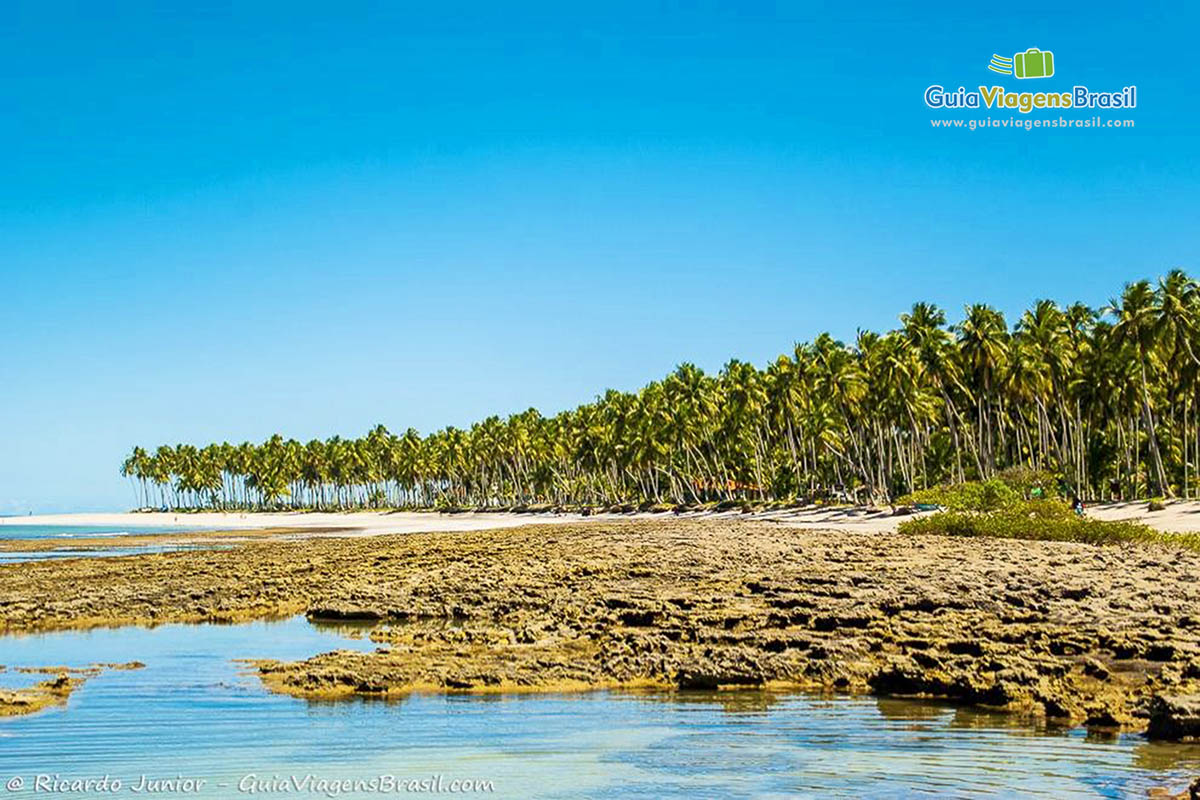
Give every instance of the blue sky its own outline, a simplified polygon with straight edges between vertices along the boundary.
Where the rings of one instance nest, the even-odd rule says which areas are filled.
[[[1189,4],[1081,4],[1069,11],[1022,4],[876,4],[603,4],[582,13],[562,4],[238,4],[165,6],[16,3],[0,25],[0,513],[127,508],[133,496],[116,471],[130,445],[360,434],[375,423],[426,430],[535,406],[549,413],[590,399],[607,387],[633,389],[687,359],[714,371],[732,356],[761,363],[824,330],[849,339],[859,327],[886,329],[917,299],[938,302],[954,317],[966,301],[987,300],[1012,316],[1039,296],[1101,304],[1130,279],[1156,276],[1177,265],[1200,274],[1196,91],[1200,70],[1191,52],[1200,14]],[[988,112],[932,112],[921,100],[928,84],[1020,90],[1139,87],[1130,130],[933,130],[930,118],[983,118]],[[990,55],[1052,49],[1058,75],[1043,81],[1019,81],[987,72]]]

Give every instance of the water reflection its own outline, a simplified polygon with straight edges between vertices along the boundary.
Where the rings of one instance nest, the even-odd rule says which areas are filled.
[[[1140,769],[1156,772],[1185,772],[1191,774],[1200,775],[1200,745],[1143,741],[1134,748],[1134,764]]]
[[[0,551],[0,564],[11,563],[22,563],[42,560],[72,558],[116,557],[162,553],[190,550],[217,549],[229,549],[233,545],[221,544],[199,544],[180,543],[160,545],[138,545],[123,547],[111,547],[95,548],[81,547],[75,548],[67,547],[51,550],[24,550]]]
[[[614,696],[622,696],[649,702],[667,703],[674,705],[699,705],[720,709],[723,713],[737,714],[764,713],[774,705],[788,697],[790,693],[748,689],[717,691],[689,691],[671,692],[660,690],[627,690],[615,693]]]
[[[369,638],[371,632],[380,627],[384,623],[376,620],[350,620],[309,617],[307,621],[315,630],[348,638],[355,639]]]
[[[928,702],[891,698],[877,698],[875,702],[877,710],[884,719],[898,721],[943,721],[954,713],[952,708]]]

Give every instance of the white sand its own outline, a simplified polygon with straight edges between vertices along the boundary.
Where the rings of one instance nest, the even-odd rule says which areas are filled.
[[[671,514],[606,515],[477,513],[445,514],[431,512],[275,513],[228,513],[212,512],[179,514],[154,512],[150,513],[96,513],[0,517],[0,525],[57,525],[118,527],[136,534],[139,528],[177,528],[181,530],[214,529],[226,530],[276,527],[297,528],[350,528],[353,535],[397,534],[417,532],[458,531],[511,527],[534,524],[552,524],[637,518],[670,520]],[[887,510],[843,507],[764,512],[744,515],[734,511],[715,515],[687,514],[681,516],[769,520],[784,526],[811,529],[834,529],[868,533],[893,533],[904,516],[893,516]],[[1164,511],[1149,512],[1145,501],[1092,506],[1086,510],[1089,516],[1101,519],[1136,519],[1161,530],[1183,532],[1200,531],[1200,501],[1180,501],[1169,504]]]
[[[429,512],[393,512],[312,513],[300,512],[270,513],[239,513],[207,512],[182,514],[149,512],[145,513],[91,513],[44,515],[0,518],[0,525],[50,525],[118,527],[137,534],[139,528],[177,528],[182,531],[205,529],[225,530],[275,528],[349,528],[361,535],[422,532],[475,530],[537,524],[572,522],[586,519],[578,515],[549,515],[490,513],[445,514]]]
[[[1169,503],[1163,511],[1149,512],[1147,501],[1099,504],[1086,507],[1087,517],[1105,520],[1136,520],[1162,531],[1177,532],[1200,532],[1200,501],[1176,501]],[[866,509],[851,509],[807,510],[790,513],[780,520],[781,524],[794,525],[807,528],[827,528],[876,532],[894,532],[899,522],[907,517],[890,515],[886,512],[872,514]]]
[[[1150,512],[1146,501],[1119,503],[1112,503],[1087,507],[1086,512],[1088,516],[1106,520],[1137,520],[1162,531],[1179,532],[1200,532],[1200,501],[1189,500],[1170,502],[1163,511]]]
[[[672,519],[674,514],[600,514],[587,517],[577,514],[536,514],[480,513],[443,514],[434,512],[260,513],[235,513],[209,512],[184,514],[150,512],[146,513],[82,513],[0,518],[0,525],[49,525],[117,527],[136,534],[139,528],[177,528],[181,531],[208,529],[226,530],[272,528],[348,528],[347,535],[399,534],[417,532],[458,531],[511,527],[533,524],[557,524],[592,521],[640,519]],[[719,513],[690,513],[679,516],[739,519],[756,519],[773,521],[790,527],[852,530],[866,533],[894,531],[901,517],[893,517],[886,511],[861,508],[816,508],[746,514],[735,511]]]

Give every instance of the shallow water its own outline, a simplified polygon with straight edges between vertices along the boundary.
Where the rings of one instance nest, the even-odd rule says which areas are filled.
[[[72,539],[121,537],[131,535],[177,534],[209,529],[198,528],[160,527],[80,526],[48,525],[7,525],[0,525],[0,540],[6,539],[32,541],[45,540],[57,547],[68,545]],[[201,545],[185,544],[140,544],[121,547],[88,548],[29,551],[0,551],[0,564],[73,557],[112,557],[176,551],[188,549],[211,548],[215,546],[210,544]]]
[[[16,539],[27,540],[107,537],[127,535],[147,535],[173,533],[177,534],[190,531],[205,530],[199,527],[110,526],[47,525],[1,524],[0,529],[0,539]]]
[[[367,780],[384,774],[406,779],[475,779],[493,782],[492,797],[967,797],[1144,798],[1150,785],[1181,785],[1200,769],[1200,747],[1148,744],[1135,735],[1092,741],[1081,730],[1051,735],[1009,725],[1007,719],[934,704],[864,698],[827,699],[756,692],[649,695],[605,693],[487,697],[418,695],[401,701],[308,702],[267,693],[234,657],[299,658],[332,648],[374,648],[357,627],[315,627],[300,618],[274,623],[115,629],[0,638],[0,661],[12,667],[140,660],[146,669],[96,676],[70,698],[69,707],[0,722],[0,782],[20,775],[27,784],[9,797],[34,797],[33,778],[39,772],[66,779],[110,777],[124,781],[119,797],[142,780],[180,777],[206,780],[197,792],[159,792],[160,796],[248,797],[246,775],[283,780]],[[260,791],[252,796],[324,797],[325,792]],[[23,685],[35,679],[9,671],[0,675],[2,685]],[[346,793],[340,796],[377,797],[378,793]],[[113,796],[97,792],[62,796]]]
[[[232,545],[216,544],[181,544],[156,545],[151,544],[122,547],[112,547],[101,549],[76,548],[56,550],[35,551],[31,550],[21,551],[0,551],[0,564],[25,562],[52,559],[87,557],[114,557],[171,552],[183,550],[214,549],[228,549]]]

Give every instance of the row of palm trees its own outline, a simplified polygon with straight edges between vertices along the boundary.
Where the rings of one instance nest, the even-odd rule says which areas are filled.
[[[608,391],[593,402],[547,417],[533,409],[423,436],[411,429],[397,435],[380,425],[361,438],[300,442],[276,435],[261,444],[136,447],[121,468],[136,484],[141,506],[219,509],[441,507],[509,507],[538,504],[602,506],[647,503],[697,504],[725,500],[805,501],[832,495],[877,503],[938,483],[989,478],[1010,466],[1057,472],[1072,490],[1092,498],[1190,495],[1196,491],[1200,430],[1195,413],[1200,381],[1200,287],[1179,269],[1156,281],[1131,283],[1103,309],[1038,301],[1010,327],[1001,312],[985,304],[967,305],[962,320],[950,326],[942,309],[919,302],[887,333],[860,331],[851,346],[823,334],[761,368],[735,359],[713,376],[688,363],[636,392]]]

